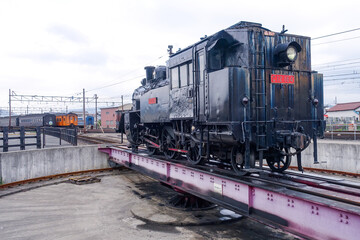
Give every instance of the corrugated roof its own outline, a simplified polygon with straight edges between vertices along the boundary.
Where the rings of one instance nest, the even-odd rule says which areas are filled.
[[[351,102],[349,103],[340,103],[329,109],[328,112],[342,111],[353,110],[354,110],[360,107],[360,102]]]

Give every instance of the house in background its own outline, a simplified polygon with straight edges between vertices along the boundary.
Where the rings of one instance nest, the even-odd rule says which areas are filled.
[[[359,121],[360,106],[360,102],[351,102],[349,103],[343,103],[337,104],[333,107],[328,110],[326,114],[328,117],[328,121],[332,122],[336,122],[353,123],[356,121]]]
[[[109,107],[101,108],[101,127],[104,128],[116,128],[116,115],[117,115],[116,111],[121,110],[122,110],[122,106],[113,106]],[[124,104],[123,110],[131,110],[132,106],[131,102],[130,104]]]

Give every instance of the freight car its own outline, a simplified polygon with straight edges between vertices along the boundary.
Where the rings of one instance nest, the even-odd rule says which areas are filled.
[[[20,127],[22,126],[27,127],[48,126],[55,126],[56,120],[55,115],[46,113],[44,114],[33,114],[18,116],[12,116],[11,119],[11,127]],[[2,117],[4,118],[0,118],[0,127],[8,127],[9,125],[9,117]]]
[[[146,77],[139,88],[133,93],[133,110],[125,113],[123,130],[134,150],[141,144],[145,144],[151,154],[161,152],[169,159],[174,159],[181,155],[186,156],[190,164],[202,164],[210,159],[228,163],[239,174],[246,174],[254,170],[256,160],[261,167],[264,159],[273,171],[282,172],[289,167],[292,156],[296,156],[299,170],[301,170],[301,152],[314,140],[314,161],[317,162],[316,153],[317,138],[323,137],[325,125],[323,117],[323,75],[311,70],[310,38],[286,33],[285,29],[278,33],[265,28],[260,23],[240,22],[173,54],[169,45],[170,56],[166,66],[152,67],[145,67]]]
[[[78,126],[78,115],[74,113],[57,113],[56,116],[56,126],[61,127],[73,127]]]

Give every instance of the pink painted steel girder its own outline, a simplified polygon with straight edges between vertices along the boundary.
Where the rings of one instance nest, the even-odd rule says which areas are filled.
[[[116,148],[99,148],[100,151],[108,153],[112,161],[140,172],[163,182],[181,190],[232,209],[250,217],[270,222],[296,234],[316,239],[359,239],[360,233],[360,207],[296,191],[255,180],[245,180],[241,178],[225,176],[216,173],[205,171],[175,163],[150,157],[146,155],[138,154],[133,153],[127,150]]]

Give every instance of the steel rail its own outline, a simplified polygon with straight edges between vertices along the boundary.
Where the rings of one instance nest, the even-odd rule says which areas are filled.
[[[358,206],[360,206],[360,201],[353,201],[337,196],[333,196],[319,192],[316,188],[320,188],[328,191],[340,194],[345,194],[360,197],[360,192],[352,192],[349,188],[348,190],[340,188],[337,189],[326,186],[322,186],[310,181],[315,180],[352,188],[360,189],[360,184],[357,185],[335,181],[324,177],[310,175],[290,172],[281,173],[281,174],[265,170],[258,169],[259,176],[240,176],[244,179],[250,179],[267,183],[299,192],[301,192],[320,197]],[[220,174],[229,177],[239,177],[236,173],[231,170],[220,169],[214,169],[215,165],[211,166],[207,165],[202,166],[196,165],[192,165],[180,160],[176,160],[172,162],[196,169]],[[298,181],[298,179],[294,179],[293,176],[302,177],[300,178],[309,179],[308,181]],[[313,190],[305,189],[303,185],[310,186],[307,188],[313,188]],[[299,184],[297,183],[301,184],[301,187],[295,187],[294,184]],[[280,182],[278,180],[284,181],[288,181],[288,183]],[[167,159],[159,157],[160,159],[165,160]]]
[[[0,185],[0,189],[4,189],[22,185],[31,183],[36,182],[44,181],[53,179],[58,178],[62,178],[70,176],[87,174],[101,172],[108,171],[112,171],[115,169],[113,168],[103,168],[101,169],[96,169],[79,171],[66,173],[63,173],[51,175],[35,178],[18,181],[10,183],[2,184]]]
[[[360,174],[358,173],[354,173],[341,171],[335,170],[323,169],[317,168],[303,167],[304,170],[316,172],[321,172],[329,174],[336,174],[340,175],[349,176],[357,178],[360,178]],[[289,169],[297,170],[298,168],[295,166],[289,166]],[[291,174],[293,174],[292,172]]]
[[[114,143],[121,144],[120,141],[121,140],[117,141],[116,141],[112,139],[104,138],[95,137],[91,136],[77,135],[78,139],[85,141],[91,142],[97,144],[110,143]]]
[[[353,189],[348,188],[353,188],[360,189],[360,186],[358,186],[344,182],[336,181],[323,177],[290,172],[286,172],[286,174],[277,174],[268,172],[269,175],[267,179],[261,178],[256,179],[266,182],[297,191],[315,195],[324,198],[335,200],[341,202],[355,205],[360,207],[360,202],[356,201],[349,200],[343,197],[344,194],[360,197],[360,192],[353,191]],[[298,188],[294,187],[290,184],[276,182],[274,178],[278,178],[287,179],[287,180],[304,184],[312,188],[311,190],[302,188]],[[339,188],[332,186],[327,186],[311,181],[312,180],[323,181],[329,184],[334,184],[338,186],[348,187],[344,189],[340,187]],[[213,168],[205,166],[201,166],[200,169],[206,170],[210,171]],[[332,194],[321,193],[321,191],[315,191],[319,189],[322,189]],[[288,179],[295,177],[293,176],[302,178],[307,180],[292,179]],[[94,138],[102,141],[106,141],[106,139],[101,138]],[[184,163],[180,161],[173,161],[183,165]],[[229,171],[222,172],[226,175],[230,174]],[[200,168],[197,166],[189,166],[196,168]],[[92,137],[87,137],[90,139],[95,139]],[[262,176],[264,176],[264,172],[262,172]],[[111,140],[107,142],[114,142]],[[218,172],[222,170],[217,169]]]
[[[116,141],[113,139],[96,137],[90,136],[78,135],[78,138],[81,140],[95,143],[96,144],[103,144],[110,143],[119,144],[117,147],[122,147],[123,145],[125,148],[123,149],[127,149],[124,144],[118,143],[121,141]],[[358,173],[345,172],[341,171],[325,169],[313,168],[307,167],[303,167],[303,169],[307,171],[322,172],[332,174],[336,174],[353,177],[360,178],[360,174]],[[295,170],[299,169],[295,166],[289,166],[289,169]],[[295,173],[285,172],[288,174],[294,175]],[[296,176],[303,176],[303,174],[298,173],[301,174]],[[141,149],[146,149],[145,147],[141,147]],[[347,186],[352,187],[352,184]],[[184,153],[181,149],[180,152]],[[335,182],[331,182],[335,184],[337,183]],[[345,185],[346,187],[346,183],[342,183]],[[312,177],[312,178],[316,179],[313,177]],[[317,179],[320,180],[322,179]]]
[[[276,181],[259,177],[253,177],[249,176],[251,177],[245,177],[252,179],[271,184],[276,185],[280,187],[285,187],[285,188],[299,192],[301,192],[320,197],[326,199],[335,200],[335,201],[349,204],[357,206],[360,206],[360,202],[357,198],[357,200],[350,200],[346,198],[333,195],[331,195],[319,192],[317,188],[321,188],[318,186],[314,186],[306,187],[302,186],[298,187],[295,186],[290,183],[283,183]],[[330,192],[333,192],[337,193],[336,191],[328,189],[324,189]],[[304,183],[302,184],[309,186],[308,184]],[[349,193],[345,192],[347,193],[342,193],[349,195]],[[308,188],[313,188],[311,189],[306,189]],[[341,191],[340,188],[339,191]]]
[[[309,187],[304,184],[298,183],[287,184],[261,179],[260,175],[256,177],[237,176],[231,171],[218,169],[214,166],[203,166],[195,168],[180,162],[175,162],[147,156],[143,153],[134,153],[129,150],[112,147],[98,149],[109,154],[111,161],[149,176],[175,188],[239,212],[244,215],[276,225],[288,231],[311,238],[322,239],[356,239],[360,234],[360,209],[357,196],[343,195],[347,199],[341,199],[341,193],[331,197],[332,191],[325,191],[321,193],[319,189]]]
[[[335,179],[331,177],[323,176],[316,175],[316,176],[304,173],[299,173],[290,171],[286,171],[283,173],[276,173],[268,171],[265,171],[261,174],[269,179],[283,178],[295,182],[305,184],[309,186],[327,190],[336,192],[340,193],[349,194],[355,196],[360,196],[360,185],[345,179]]]

